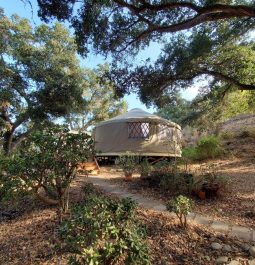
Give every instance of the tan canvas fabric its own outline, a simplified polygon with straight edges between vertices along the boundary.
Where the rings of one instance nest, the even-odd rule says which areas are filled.
[[[118,155],[127,151],[129,151],[143,155],[158,156],[181,156],[181,129],[179,125],[168,121],[157,116],[138,109],[135,109],[123,115],[118,116],[110,120],[98,124],[95,128],[94,132],[95,144],[95,148],[98,155]],[[150,134],[147,139],[133,138],[129,138],[128,122],[148,122],[150,125]]]

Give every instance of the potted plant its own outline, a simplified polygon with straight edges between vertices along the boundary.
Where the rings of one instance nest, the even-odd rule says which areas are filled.
[[[115,161],[116,165],[119,165],[122,169],[124,173],[125,178],[127,181],[131,181],[132,180],[132,176],[135,170],[138,163],[138,156],[137,156],[133,153],[127,151],[125,154],[119,156]]]
[[[205,193],[205,197],[208,198],[213,198],[218,196],[218,192],[221,190],[222,191],[224,191],[229,184],[229,182],[227,178],[219,174],[216,169],[214,165],[210,165],[209,164],[208,169],[202,176],[202,180],[201,191]]]
[[[147,157],[146,159],[142,161],[139,165],[139,168],[140,176],[143,180],[144,179],[148,178],[153,168],[151,164],[149,163]]]

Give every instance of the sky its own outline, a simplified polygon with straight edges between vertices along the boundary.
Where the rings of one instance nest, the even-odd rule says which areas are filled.
[[[0,8],[3,8],[6,15],[9,17],[14,14],[16,14],[22,17],[29,19],[32,25],[36,26],[42,23],[41,19],[37,15],[37,9],[38,9],[36,0],[32,0],[30,1],[32,5],[33,9],[31,9],[31,6],[23,0],[0,0]],[[137,95],[133,93],[124,97],[124,98],[128,103],[128,110],[135,108],[140,108],[144,110],[152,113],[156,111],[156,109],[152,107],[148,108],[138,99]],[[92,68],[96,68],[98,64],[102,64],[107,62],[103,57],[99,55],[89,54],[88,58],[81,58],[81,64],[86,67]],[[138,60],[145,60],[148,58],[155,60],[160,52],[160,46],[154,43],[147,49],[138,54]],[[182,92],[183,97],[188,100],[192,100],[196,96],[198,91],[198,87],[194,86],[189,88]]]

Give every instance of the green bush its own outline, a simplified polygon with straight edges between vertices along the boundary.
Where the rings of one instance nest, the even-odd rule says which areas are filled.
[[[121,264],[138,264],[136,265],[150,264],[148,250],[147,246],[144,239],[145,235],[145,231],[139,225],[134,215],[134,211],[136,204],[130,199],[124,199],[118,201],[99,195],[92,194],[85,199],[83,204],[72,208],[70,219],[62,223],[60,227],[60,232],[66,243],[66,247],[74,254],[70,260],[70,264],[88,264],[92,265],[97,264],[115,264],[121,261]]]
[[[197,146],[197,154],[200,159],[214,158],[218,156],[222,153],[223,149],[222,148],[222,144],[219,137],[215,136],[205,136],[200,139]]]
[[[222,144],[220,138],[216,136],[203,136],[199,141],[196,147],[187,147],[183,149],[182,153],[183,157],[184,157],[190,160],[201,160],[211,158],[215,158],[222,154],[223,150]]]
[[[139,162],[139,156],[138,156],[135,154],[127,151],[127,152],[122,155],[121,155],[115,160],[115,164],[120,166],[125,174],[128,175],[132,175],[136,169]]]
[[[4,191],[5,194],[9,193],[15,193],[12,191],[24,191],[25,188],[44,203],[58,207],[58,215],[61,221],[63,211],[67,213],[69,204],[69,195],[70,185],[76,175],[77,165],[81,162],[87,161],[93,154],[93,141],[91,137],[85,134],[72,134],[68,132],[68,129],[63,126],[54,125],[45,128],[41,131],[35,131],[29,135],[27,139],[22,143],[22,147],[10,156],[3,158],[0,157],[1,166],[0,167],[0,192]]]
[[[143,160],[139,165],[139,171],[141,175],[141,178],[146,178],[150,175],[152,170],[153,170],[153,167],[149,162],[147,158]]]
[[[148,180],[151,186],[159,187],[161,189],[167,191],[171,191],[171,192],[176,194],[177,193],[190,192],[193,182],[193,178],[192,174],[187,173],[187,171],[184,171],[180,169],[175,161],[170,162],[164,161],[160,161],[154,165],[153,169]]]
[[[184,196],[180,195],[177,197],[167,202],[166,207],[168,211],[173,212],[176,214],[179,220],[182,227],[186,228],[187,226],[187,216],[190,211],[191,211],[193,204],[192,200]]]
[[[198,159],[197,148],[195,147],[189,146],[191,147],[186,147],[182,149],[182,157],[183,157],[189,160],[196,160]]]

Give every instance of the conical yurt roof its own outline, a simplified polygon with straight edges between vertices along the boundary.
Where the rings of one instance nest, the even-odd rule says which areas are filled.
[[[96,127],[108,124],[120,122],[136,122],[140,121],[147,122],[153,122],[165,124],[167,125],[181,129],[181,127],[177,124],[166,119],[160,117],[154,114],[152,114],[143,110],[138,108],[135,108],[123,114],[97,124]]]

